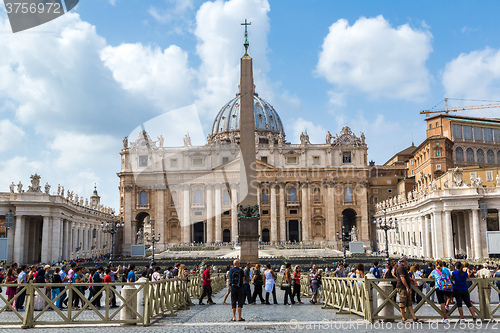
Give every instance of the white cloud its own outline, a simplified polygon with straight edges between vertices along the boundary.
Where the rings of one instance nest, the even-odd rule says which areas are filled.
[[[334,85],[342,92],[353,90],[368,94],[373,98],[382,97],[413,100],[419,99],[429,91],[430,75],[426,67],[425,63],[432,49],[431,44],[432,36],[429,31],[420,31],[412,28],[407,24],[394,28],[381,16],[373,18],[361,18],[350,27],[347,20],[341,19],[330,26],[328,35],[325,37],[316,70],[318,74]]]
[[[17,126],[7,119],[3,119],[5,120],[0,120],[0,153],[9,150],[17,150],[25,143],[26,135],[23,129]]]
[[[500,92],[500,50],[489,48],[485,48],[487,49],[474,51],[467,54],[463,53],[453,60],[446,64],[442,77],[442,83],[444,87],[446,96],[456,98],[483,100],[499,100]],[[498,110],[494,112],[488,111],[481,111],[483,115],[494,115],[498,116]]]
[[[115,6],[118,0],[108,0],[111,5],[114,6]]]
[[[114,79],[121,84],[124,89],[140,96],[145,96],[153,101],[163,110],[186,105],[193,102],[193,73],[189,66],[187,53],[177,46],[173,44],[163,51],[157,47],[145,46],[140,43],[135,44],[122,44],[116,47],[108,46],[101,52],[101,58],[107,67],[112,71]]]
[[[151,6],[147,12],[157,21],[161,23],[167,23],[185,16],[194,8],[194,0],[169,0],[165,1],[167,5],[166,8],[159,8],[155,6]]]
[[[294,143],[300,143],[300,136],[302,132],[307,132],[308,135],[312,144],[320,144],[325,142],[325,138],[327,130],[320,125],[316,125],[312,122],[302,118],[298,118],[291,123],[289,127],[291,130],[291,134],[287,135],[287,141]]]

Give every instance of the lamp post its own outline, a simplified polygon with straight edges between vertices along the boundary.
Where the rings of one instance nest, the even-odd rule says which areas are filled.
[[[124,223],[119,221],[112,221],[111,223],[107,222],[104,225],[104,222],[101,222],[101,227],[103,228],[102,232],[111,234],[111,247],[110,260],[111,262],[114,258],[114,235],[118,232],[120,228],[124,227]]]
[[[151,235],[147,234],[146,237],[146,241],[152,243],[152,258],[151,260],[153,263],[154,259],[154,255],[155,243],[159,242],[161,237],[161,234],[155,235],[155,230],[153,227]]]
[[[388,232],[389,230],[398,229],[398,222],[397,218],[391,219],[393,218],[386,219],[386,209],[383,210],[384,216],[384,218],[374,219],[373,223],[376,225],[379,230],[383,230],[385,233],[385,237],[386,257],[387,261],[389,261],[389,257],[388,238]]]
[[[343,236],[339,237],[339,232],[336,232],[337,238],[338,240],[342,240],[343,248],[343,257],[344,265],[346,262],[346,248],[345,244],[346,238],[345,229],[345,225],[342,225],[342,235]]]

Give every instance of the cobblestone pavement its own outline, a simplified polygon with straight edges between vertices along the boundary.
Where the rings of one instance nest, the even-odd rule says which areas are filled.
[[[384,330],[402,331],[406,330],[426,332],[445,331],[500,331],[499,323],[481,324],[466,323],[462,325],[454,320],[448,325],[435,322],[427,322],[421,325],[411,324],[405,326],[401,322],[371,324],[363,321],[359,316],[347,314],[337,314],[335,309],[321,309],[321,305],[311,305],[307,299],[303,299],[305,304],[289,306],[283,305],[283,291],[277,290],[279,305],[261,305],[258,300],[256,305],[243,306],[243,315],[245,322],[229,322],[232,316],[230,306],[221,305],[226,291],[221,292],[214,296],[215,305],[193,306],[188,310],[177,312],[177,317],[168,317],[152,320],[152,325],[147,328],[139,326],[108,326],[76,327],[69,328],[40,326],[28,331],[39,332],[46,332],[65,333],[69,331],[73,333],[93,331],[101,331],[109,333],[156,332],[235,332],[248,331],[271,332],[296,331],[313,331],[372,332]],[[10,333],[27,331],[14,327],[12,328],[2,328],[0,331]],[[55,312],[48,312],[47,319],[54,316]],[[91,316],[93,312],[89,311],[84,316]],[[198,300],[192,300],[197,304]],[[0,316],[5,316],[4,312]]]

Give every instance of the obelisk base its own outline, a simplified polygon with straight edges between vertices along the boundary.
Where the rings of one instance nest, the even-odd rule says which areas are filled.
[[[258,218],[243,218],[239,220],[239,239],[241,244],[240,253],[240,262],[244,264],[248,262],[253,263],[259,263],[258,248],[259,239],[258,226]]]

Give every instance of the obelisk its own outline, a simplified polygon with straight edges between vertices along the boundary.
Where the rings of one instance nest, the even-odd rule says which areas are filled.
[[[258,225],[260,208],[257,206],[257,188],[255,138],[254,94],[254,87],[252,63],[252,59],[248,54],[248,48],[249,44],[248,39],[247,26],[251,24],[246,22],[241,24],[245,26],[245,53],[241,59],[240,90],[240,163],[240,193],[247,193],[242,200],[239,207],[239,241],[241,243],[240,256],[241,263],[250,262],[254,263],[258,261],[258,248],[259,234]],[[251,207],[254,211],[253,215],[248,213]],[[240,209],[243,208],[247,210],[247,214]]]

